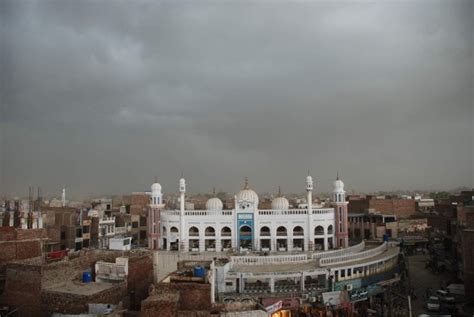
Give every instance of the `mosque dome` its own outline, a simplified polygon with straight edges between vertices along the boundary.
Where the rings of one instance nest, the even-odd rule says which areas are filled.
[[[289,203],[288,199],[282,196],[278,197],[277,196],[274,200],[273,198],[271,205],[272,209],[277,210],[287,210],[289,207]]]
[[[249,188],[248,181],[246,177],[245,185],[244,189],[241,190],[237,195],[237,201],[240,202],[245,202],[252,203],[255,208],[258,208],[259,199],[257,193],[253,190]]]
[[[217,197],[213,197],[213,198],[208,199],[206,203],[206,209],[215,211],[218,210],[222,210],[223,208],[223,204],[221,200]]]
[[[156,182],[151,185],[151,191],[154,193],[160,193],[162,189],[162,186],[157,182]]]
[[[273,199],[271,204],[271,208],[275,210],[287,210],[289,207],[289,202],[287,198],[286,198],[282,195],[280,185],[278,188],[278,193],[277,197]]]

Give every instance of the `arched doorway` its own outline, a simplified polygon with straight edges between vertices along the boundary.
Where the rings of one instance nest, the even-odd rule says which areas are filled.
[[[247,225],[244,225],[240,227],[239,232],[239,246],[242,251],[252,250],[252,231],[251,227]]]

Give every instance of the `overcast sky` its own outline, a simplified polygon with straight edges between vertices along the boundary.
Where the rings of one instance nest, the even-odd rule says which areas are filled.
[[[184,172],[190,192],[210,192],[212,187],[231,192],[239,191],[246,175],[257,192],[276,191],[279,184],[284,192],[302,192],[308,168],[316,181],[316,191],[329,191],[338,170],[349,191],[365,191],[408,189],[445,189],[473,185],[473,83],[474,1],[259,1],[166,1],[4,1],[0,3],[1,37],[0,73],[1,87],[1,195],[26,195],[29,185],[41,186],[45,195],[59,195],[62,185],[67,185],[69,196],[78,197],[94,194],[119,194],[148,189],[156,175],[166,192],[176,192],[179,176]]]

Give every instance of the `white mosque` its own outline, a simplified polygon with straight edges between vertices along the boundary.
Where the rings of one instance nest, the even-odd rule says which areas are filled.
[[[272,209],[264,210],[259,208],[259,198],[256,192],[250,188],[247,179],[244,187],[235,197],[235,209],[223,209],[223,202],[217,197],[210,198],[206,204],[206,210],[189,210],[185,209],[186,182],[184,178],[179,179],[180,205],[180,210],[165,210],[162,197],[162,186],[156,182],[151,187],[151,199],[149,215],[149,234],[148,241],[150,249],[161,250],[177,250],[185,252],[199,252],[204,251],[223,252],[232,250],[241,251],[259,251],[270,252],[326,250],[348,246],[347,203],[345,199],[344,183],[338,177],[334,183],[331,208],[318,208],[312,204],[313,180],[309,174],[306,178],[307,208],[290,209],[288,200],[280,194],[273,200],[271,205]]]

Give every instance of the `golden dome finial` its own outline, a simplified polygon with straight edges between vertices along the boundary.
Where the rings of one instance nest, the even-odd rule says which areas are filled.
[[[280,184],[278,187],[278,197],[282,197],[281,188]]]

